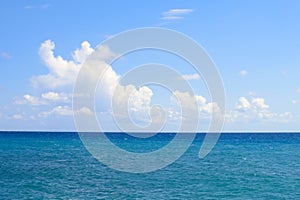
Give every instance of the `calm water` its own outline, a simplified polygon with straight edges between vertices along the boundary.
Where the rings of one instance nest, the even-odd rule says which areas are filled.
[[[213,199],[300,199],[300,134],[292,133],[252,134],[222,134],[219,141],[211,153],[203,159],[198,159],[198,152],[204,136],[203,134],[198,134],[193,144],[181,158],[171,165],[161,170],[145,174],[131,174],[112,170],[106,167],[93,158],[84,147],[76,133],[60,133],[0,132],[0,199],[43,198],[72,199]],[[150,140],[133,140],[122,134],[108,134],[112,141],[121,146],[129,146],[133,152],[141,148],[145,151],[152,150],[158,146],[167,144],[174,135],[170,134],[160,134]]]

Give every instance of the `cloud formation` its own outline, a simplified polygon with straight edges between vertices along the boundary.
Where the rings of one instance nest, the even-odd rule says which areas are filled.
[[[65,60],[60,56],[55,56],[54,54],[55,44],[51,40],[47,40],[42,43],[39,50],[39,54],[43,63],[48,69],[49,73],[45,75],[34,76],[31,80],[33,87],[38,88],[56,89],[62,87],[73,86],[76,77],[80,69],[80,65],[77,61],[81,61],[82,57],[87,56],[83,53],[90,53],[86,51],[87,46],[83,41],[82,50],[76,50],[73,55],[76,59],[76,61],[69,61]]]
[[[22,98],[15,98],[14,103],[14,104],[21,105],[28,105],[35,106],[48,105],[54,103],[70,103],[72,94],[63,93],[59,93],[50,91],[51,92],[42,93],[39,98],[39,96],[34,96],[29,94],[25,94]]]
[[[172,9],[168,11],[162,13],[162,15],[161,19],[166,20],[171,20],[182,19],[184,15],[192,13],[195,10],[191,9]]]
[[[27,10],[31,10],[36,8],[45,9],[49,8],[51,5],[48,3],[40,5],[28,5],[24,6],[24,9]]]
[[[171,97],[171,101],[175,102],[177,98],[179,101],[177,102],[178,106],[180,105],[181,110],[183,110],[187,111],[185,113],[190,116],[184,116],[180,111],[180,110],[176,110],[176,108],[172,110],[172,113],[176,113],[182,116],[182,120],[185,120],[189,118],[197,118],[199,115],[200,119],[210,119],[214,111],[216,114],[220,112],[220,110],[216,102],[207,102],[206,98],[200,95],[192,95],[187,92],[185,92],[175,91],[174,93],[173,91],[173,96]],[[180,119],[180,116],[172,116],[175,117],[179,117]]]
[[[187,92],[181,91],[175,91],[170,96],[171,107],[162,107],[162,110],[152,105],[152,100],[154,93],[151,88],[147,86],[137,87],[133,85],[122,85],[120,82],[120,75],[116,73],[110,65],[104,62],[109,59],[114,58],[118,55],[105,46],[101,46],[95,49],[86,41],[82,42],[80,48],[76,49],[72,54],[72,59],[68,60],[59,55],[54,55],[55,45],[51,40],[47,40],[40,45],[39,53],[42,63],[50,70],[47,74],[35,76],[31,80],[34,87],[42,89],[43,92],[38,95],[25,94],[22,98],[15,98],[14,103],[17,105],[27,105],[36,107],[41,106],[44,108],[35,116],[17,113],[11,116],[12,119],[23,119],[27,116],[33,119],[37,117],[44,118],[52,116],[58,116],[71,117],[73,113],[89,115],[96,113],[105,113],[112,116],[115,115],[128,121],[128,113],[131,120],[138,124],[146,125],[152,122],[158,124],[166,119],[170,121],[177,122],[181,120],[186,120],[199,114],[200,119],[210,120],[212,113],[218,113],[220,110],[217,104],[213,102],[208,102],[205,97],[198,95],[192,95]],[[227,122],[234,123],[268,122],[284,123],[291,119],[292,115],[288,112],[282,113],[276,113],[271,111],[269,106],[263,98],[258,98],[253,96],[249,100],[245,97],[240,97],[234,108],[226,113]],[[102,77],[101,81],[98,86],[96,94],[96,102],[101,102],[101,109],[95,110],[93,108],[83,107],[73,111],[71,105],[72,89],[78,74],[87,57],[92,54],[99,60],[98,64],[88,72],[88,77],[87,81],[98,78],[94,70],[100,70]],[[177,79],[186,80],[197,80],[201,78],[198,74],[184,74]],[[166,15],[190,13],[192,11],[180,11],[175,9],[170,11]],[[112,114],[111,101],[115,105],[114,110],[118,112]],[[247,76],[247,70],[241,70],[240,75]],[[182,109],[186,109],[189,116],[182,115]],[[178,100],[182,103],[179,107]],[[161,112],[164,111],[165,115]]]
[[[53,110],[41,112],[39,115],[39,117],[47,117],[51,115],[68,116],[72,116],[73,114],[72,108],[69,106],[57,106],[52,109]]]
[[[265,103],[265,99],[263,98],[254,98],[254,97],[250,100],[249,100],[245,97],[240,97],[238,101],[235,106],[235,108],[227,113],[227,121],[230,122],[248,122],[246,123],[253,122],[277,122],[282,123],[287,122],[292,118],[292,114],[290,112],[278,113],[272,112],[269,105]]]
[[[85,41],[81,43],[81,48],[79,49],[77,49],[73,52],[72,56],[75,62],[79,63],[83,63],[89,55],[93,53],[94,51],[93,47],[92,49],[89,42]]]

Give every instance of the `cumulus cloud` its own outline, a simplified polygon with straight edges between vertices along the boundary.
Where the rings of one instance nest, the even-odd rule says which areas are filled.
[[[85,66],[87,70],[84,71],[86,78],[82,87],[86,87],[89,83],[89,81],[100,80],[96,93],[97,101],[101,102],[102,109],[107,112],[111,112],[110,102],[112,98],[120,115],[125,113],[121,111],[129,110],[136,120],[142,115],[147,116],[150,109],[150,105],[152,94],[152,90],[146,86],[138,88],[133,85],[121,85],[119,82],[119,76],[106,61],[114,58],[118,55],[105,46],[100,46],[94,50],[87,41],[83,42],[80,48],[75,50],[72,55],[73,60],[66,60],[59,56],[54,56],[54,50],[55,46],[53,42],[48,40],[41,45],[39,53],[44,64],[49,70],[48,74],[35,77],[32,80],[35,86],[41,87],[44,89],[54,89],[54,90],[44,93],[37,97],[35,96],[25,95],[21,100],[17,100],[15,103],[20,104],[39,105],[43,105],[60,102],[61,103],[69,103],[71,95],[67,93],[59,93],[54,91],[56,89],[62,89],[66,91],[65,86],[73,86],[78,73],[81,68],[83,63],[87,57],[93,53],[92,57]],[[71,113],[69,104],[65,106],[60,105],[55,107],[51,111],[43,112],[39,115],[45,117],[52,115],[70,115]],[[92,114],[93,112],[90,108],[84,107],[75,112],[75,114]],[[114,92],[117,87],[118,92]],[[100,77],[97,76],[101,73]],[[123,115],[126,117],[129,115]]]
[[[119,119],[119,120],[124,122],[129,120],[128,117],[130,117],[133,122],[137,123],[148,124],[151,120],[150,116],[151,104],[151,99],[153,95],[153,91],[149,87],[145,86],[138,88],[133,85],[128,85],[124,86],[119,84],[117,84],[115,88],[114,96],[111,96],[113,105],[113,115]]]
[[[292,114],[288,112],[280,113],[276,113],[271,111],[269,105],[264,102],[266,101],[262,98],[253,98],[250,100],[244,97],[240,97],[238,101],[235,106],[235,108],[227,113],[227,120],[230,122],[254,122],[252,121],[261,122],[285,122],[290,121],[288,120],[292,118]]]
[[[192,9],[172,9],[168,11],[162,13],[162,18],[160,19],[167,20],[171,20],[182,19],[184,15],[191,13],[195,10]]]
[[[238,102],[235,107],[236,110],[243,111],[250,109],[251,106],[249,101],[244,97],[240,97]]]
[[[44,65],[48,68],[49,72],[48,74],[36,76],[31,79],[32,85],[36,88],[53,89],[72,88],[73,86],[79,71],[83,63],[89,55],[96,51],[90,46],[90,44],[86,41],[82,42],[81,47],[73,52],[72,55],[73,60],[67,60],[58,55],[57,57],[54,53],[55,45],[51,40],[47,40],[41,44],[39,51],[40,58]],[[104,46],[99,46],[94,56],[104,61],[115,57],[119,55],[112,52],[108,47]]]
[[[25,104],[33,106],[41,106],[48,105],[49,111],[40,112],[39,117],[47,117],[55,115],[72,117],[73,111],[70,104],[72,95],[70,89],[66,89],[67,87],[72,88],[78,73],[87,57],[93,53],[94,58],[100,62],[88,71],[86,82],[99,78],[94,70],[100,70],[102,78],[97,88],[98,100],[103,107],[101,111],[112,114],[111,101],[115,107],[113,111],[117,111],[116,115],[121,118],[128,118],[128,113],[132,120],[139,123],[145,124],[153,122],[158,124],[166,119],[173,121],[184,120],[190,119],[198,114],[201,119],[210,119],[212,113],[217,113],[221,111],[215,102],[208,102],[205,97],[198,95],[191,95],[187,92],[179,91],[174,91],[169,100],[173,106],[161,109],[152,105],[152,100],[154,93],[151,88],[146,86],[138,87],[131,85],[122,85],[120,82],[120,77],[106,61],[107,60],[117,57],[118,55],[105,46],[101,46],[94,50],[87,41],[82,42],[81,47],[75,50],[72,54],[72,60],[67,60],[54,53],[55,47],[54,42],[47,40],[41,44],[39,51],[40,56],[43,63],[48,69],[49,73],[33,77],[31,81],[34,87],[37,87],[47,91],[35,96],[26,93],[22,98],[15,98],[15,104]],[[272,122],[284,122],[288,120],[292,117],[291,113],[276,113],[271,111],[269,106],[263,98],[257,98],[252,96],[250,100],[245,97],[240,97],[234,108],[226,113],[227,122],[249,122],[253,121]],[[87,107],[83,107],[73,112],[76,114],[92,115],[95,111]],[[168,11],[165,15],[176,16],[192,12],[178,9]],[[201,77],[197,74],[184,74],[179,79],[192,80],[196,80]],[[247,75],[247,70],[241,70],[240,75]],[[179,108],[177,99],[181,102],[181,109]],[[182,114],[182,109],[188,111]],[[15,119],[22,117],[15,115]],[[161,114],[162,109],[166,115]]]
[[[76,49],[73,53],[72,56],[75,62],[79,63],[83,63],[90,54],[94,52],[94,51],[93,47],[92,49],[89,42],[85,41],[81,43],[81,47],[80,49]]]
[[[216,113],[220,112],[220,110],[216,102],[207,102],[206,98],[200,95],[196,95],[192,96],[187,92],[174,91],[172,96],[171,99],[174,103],[174,99],[176,102],[176,98],[178,100],[178,104],[180,103],[181,110],[185,110],[187,115],[190,117],[197,117],[197,113],[201,119],[209,119],[214,111]],[[183,115],[182,114],[183,120],[185,120],[189,117]],[[178,110],[176,113],[180,113]]]
[[[134,90],[130,96],[129,100],[130,110],[133,111],[144,110],[148,110],[151,102],[151,98],[153,95],[153,91],[148,87],[144,86],[136,90]]]
[[[75,50],[72,54],[72,60],[67,60],[60,56],[54,54],[55,44],[51,40],[47,40],[40,45],[39,53],[42,61],[49,71],[49,73],[44,75],[40,75],[32,78],[33,86],[50,90],[43,93],[38,96],[34,96],[27,94],[22,98],[15,101],[16,104],[26,104],[36,106],[43,105],[54,106],[48,111],[41,112],[38,117],[47,117],[52,115],[71,116],[72,112],[70,104],[71,93],[56,92],[55,90],[69,91],[65,87],[72,87],[83,63],[89,55],[93,56],[85,66],[87,66],[85,83],[92,80],[98,80],[99,78],[95,70],[101,73],[101,80],[97,88],[96,102],[99,101],[102,107],[100,112],[104,112],[111,113],[111,102],[113,102],[115,113],[112,114],[122,119],[127,119],[129,114],[131,120],[138,123],[146,124],[151,122],[159,124],[167,118],[170,120],[176,120],[181,119],[180,115],[180,111],[173,108],[160,108],[151,104],[153,92],[148,86],[137,87],[133,85],[122,85],[119,81],[120,77],[106,61],[119,56],[118,54],[113,52],[106,46],[100,46],[94,50],[87,41],[81,42],[81,47]],[[182,106],[188,109],[190,114],[194,113],[195,109],[199,109],[201,117],[209,118],[213,110],[217,109],[217,105],[213,103],[208,103],[204,97],[200,96],[191,96],[187,93],[181,93],[177,91],[173,94],[182,101]],[[93,108],[83,107],[74,112],[77,114],[85,114],[90,115],[94,113]],[[186,80],[196,80],[201,77],[197,74],[187,74],[180,77]],[[172,10],[166,15],[180,15],[191,12],[187,10]],[[163,111],[167,114],[166,116],[161,112]]]
[[[77,75],[80,69],[80,64],[73,61],[69,61],[64,59],[60,56],[54,56],[55,43],[50,40],[46,40],[41,46],[39,50],[39,54],[43,63],[48,69],[49,73],[45,75],[41,75],[33,77],[31,81],[33,86],[37,88],[39,87],[51,89],[56,89],[62,87],[68,86],[72,86]],[[77,50],[76,58],[79,60],[83,57],[84,50]],[[87,46],[84,44],[84,49]]]
[[[60,56],[54,54],[55,44],[51,40],[47,40],[40,45],[39,53],[42,63],[47,67],[49,71],[47,74],[35,76],[31,80],[32,84],[35,88],[39,88],[43,90],[49,90],[37,96],[26,94],[21,98],[15,98],[14,103],[19,105],[42,106],[55,106],[49,111],[40,113],[40,116],[46,117],[52,115],[62,115],[67,116],[71,115],[71,111],[70,106],[72,93],[58,92],[55,90],[71,92],[80,69],[81,69],[83,63],[88,56],[95,52],[94,57],[103,61],[102,63],[90,72],[90,76],[94,76],[96,74],[94,70],[101,68],[104,72],[101,84],[102,88],[101,92],[104,96],[111,97],[115,86],[118,82],[119,77],[112,68],[105,63],[105,60],[114,58],[118,55],[110,51],[109,47],[99,46],[95,51],[87,41],[81,42],[81,47],[75,50],[72,54],[72,60],[67,60]],[[75,112],[80,113],[91,114],[92,111],[85,107]],[[66,105],[58,105],[62,103]]]
[[[134,90],[130,95],[128,103],[129,105],[129,109],[132,115],[134,121],[146,121],[150,120],[150,116],[149,116],[151,108],[151,99],[153,95],[153,91],[148,87],[144,86]]]

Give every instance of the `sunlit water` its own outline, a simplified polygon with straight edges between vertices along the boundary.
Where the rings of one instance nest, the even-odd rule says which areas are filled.
[[[154,172],[143,174],[133,174],[112,170],[95,160],[84,147],[76,133],[60,133],[0,132],[0,199],[7,199],[37,198],[72,199],[201,199],[300,199],[300,134],[295,133],[249,134],[222,134],[220,139],[211,153],[203,159],[198,159],[198,152],[205,134],[198,134],[196,140],[184,155],[174,163],[163,169]],[[173,138],[175,134],[161,134],[150,139],[135,139],[124,134],[110,133],[109,136],[114,143],[131,151],[142,152],[152,151],[166,144]]]

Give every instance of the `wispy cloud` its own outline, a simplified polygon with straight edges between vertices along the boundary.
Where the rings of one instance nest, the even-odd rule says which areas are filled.
[[[200,75],[196,73],[194,74],[186,74],[181,76],[182,79],[187,80],[199,80],[200,79]]]
[[[42,9],[46,9],[50,7],[51,5],[48,3],[40,5],[28,5],[24,6],[24,9],[27,10],[36,9],[37,8]]]
[[[166,20],[173,20],[182,19],[184,15],[191,13],[195,10],[192,9],[172,9],[168,11],[162,13],[162,15],[161,19]]]
[[[50,92],[43,93],[40,97],[38,96],[34,96],[27,94],[25,95],[21,98],[16,97],[14,100],[14,104],[21,105],[28,105],[35,106],[48,105],[54,103],[70,103],[72,94],[63,93],[59,93],[50,91]]]
[[[23,9],[29,10],[34,8],[35,7],[31,5],[27,5],[23,7],[25,8]]]
[[[12,57],[6,52],[1,52],[0,55],[1,58],[8,59]]]
[[[246,76],[248,73],[248,71],[246,70],[242,70],[238,73],[242,76]]]
[[[48,4],[44,4],[40,6],[40,8],[45,9],[49,8],[50,6],[50,4],[46,3]]]

